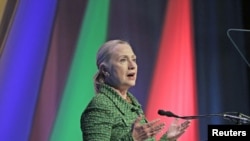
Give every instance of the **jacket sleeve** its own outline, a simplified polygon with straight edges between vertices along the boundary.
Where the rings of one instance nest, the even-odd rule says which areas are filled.
[[[110,141],[112,128],[113,119],[111,115],[110,114],[110,110],[105,100],[101,99],[100,101],[99,99],[97,103],[96,101],[89,103],[89,104],[82,114],[81,117],[81,123],[82,137],[84,141]]]
[[[112,124],[112,119],[109,115],[109,113],[105,107],[101,108],[95,107],[87,107],[87,108],[84,112],[81,117],[81,127],[83,139],[85,141],[91,140],[92,141],[110,141]]]
[[[168,141],[167,136],[165,133],[160,139],[160,141]]]
[[[122,138],[118,140],[121,141],[134,141],[132,135],[131,131],[130,133],[128,133],[122,137],[120,137]]]

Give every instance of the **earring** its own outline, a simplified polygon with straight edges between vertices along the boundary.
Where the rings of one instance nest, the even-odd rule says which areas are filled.
[[[110,73],[108,72],[104,72],[104,76],[109,77],[110,75]]]

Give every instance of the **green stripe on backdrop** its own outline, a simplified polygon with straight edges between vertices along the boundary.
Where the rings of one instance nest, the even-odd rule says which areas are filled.
[[[82,112],[90,100],[94,95],[93,77],[97,70],[95,63],[96,53],[101,44],[106,40],[107,29],[109,9],[109,0],[89,0],[86,11],[78,41],[77,47],[74,56],[72,64],[70,70],[69,75],[63,95],[53,130],[50,139],[52,141],[78,141],[82,140],[82,136],[80,128],[80,117]]]

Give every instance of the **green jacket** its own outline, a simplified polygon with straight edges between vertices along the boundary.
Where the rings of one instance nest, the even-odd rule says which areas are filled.
[[[137,117],[140,115],[144,115],[143,111],[140,105],[134,96],[129,92],[128,95],[132,101],[132,104],[128,103],[120,96],[109,86],[105,84],[101,86],[100,93],[94,96],[82,114],[81,119],[81,128],[83,135],[83,140],[86,141],[133,141],[132,135],[131,133],[132,125]],[[147,122],[145,118],[141,122],[142,124]],[[153,137],[152,139],[148,139],[148,141],[152,140],[152,141],[156,140]],[[161,140],[167,140],[162,138]]]

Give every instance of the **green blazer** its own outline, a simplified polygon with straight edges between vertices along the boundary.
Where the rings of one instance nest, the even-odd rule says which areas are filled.
[[[132,104],[127,102],[113,90],[110,86],[103,84],[100,89],[100,93],[96,94],[92,99],[83,112],[81,118],[81,129],[84,141],[133,141],[131,130],[132,129],[132,125],[137,117],[142,114],[144,117],[141,122],[142,124],[148,122],[146,120],[141,106],[136,99],[130,92],[128,95],[132,101]],[[146,140],[148,141],[152,140],[152,141],[156,140],[154,138]],[[166,141],[165,137],[161,139]]]

